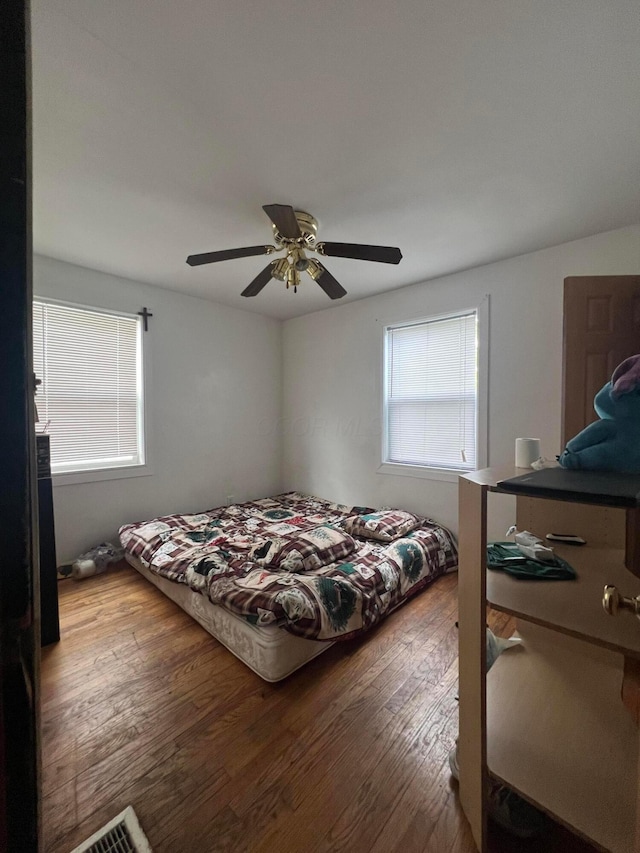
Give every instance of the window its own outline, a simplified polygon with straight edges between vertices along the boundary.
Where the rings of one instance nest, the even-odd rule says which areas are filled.
[[[145,465],[143,407],[142,346],[141,318],[135,315],[124,315],[35,299],[33,309],[34,368],[37,377],[42,380],[36,398],[39,417],[38,429],[46,428],[51,437],[51,472],[57,474],[128,468]]]
[[[422,468],[456,471],[472,470],[485,463],[480,449],[479,400],[478,310],[470,310],[459,314],[385,327],[384,386],[384,440],[383,463],[399,466],[414,466],[413,471]]]

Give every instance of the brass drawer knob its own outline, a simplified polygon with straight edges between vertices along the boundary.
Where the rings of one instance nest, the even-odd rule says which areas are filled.
[[[631,597],[622,596],[615,585],[605,585],[603,593],[602,604],[606,613],[612,616],[617,615],[620,610],[628,610],[634,613],[640,619],[640,596]]]

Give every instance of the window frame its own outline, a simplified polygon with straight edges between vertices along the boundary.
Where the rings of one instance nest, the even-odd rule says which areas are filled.
[[[470,469],[448,468],[392,462],[388,461],[387,365],[388,333],[389,329],[451,319],[474,313],[477,319],[477,362],[478,378],[476,408],[476,466],[475,470],[479,470],[488,466],[488,401],[489,295],[485,296],[478,304],[433,315],[386,321],[382,324],[381,335],[380,407],[382,428],[381,461],[376,473],[386,475],[394,475],[437,480],[447,482],[457,482],[459,476],[468,473]]]
[[[136,320],[139,329],[137,344],[139,351],[141,376],[137,377],[141,387],[140,423],[138,427],[139,438],[142,442],[143,463],[128,465],[110,466],[79,469],[75,471],[51,471],[51,476],[55,486],[61,486],[144,476],[152,476],[153,470],[150,462],[151,450],[151,438],[148,413],[150,409],[151,379],[151,362],[148,339],[144,330],[141,317],[134,311],[119,310],[109,307],[90,305],[69,300],[33,294],[33,302],[42,304],[68,308]]]

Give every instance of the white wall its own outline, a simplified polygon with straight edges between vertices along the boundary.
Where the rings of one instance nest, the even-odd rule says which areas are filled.
[[[89,547],[106,539],[114,542],[119,524],[178,511],[195,511],[225,503],[227,494],[243,500],[279,492],[281,483],[281,439],[277,426],[282,403],[281,322],[251,313],[38,256],[34,260],[34,294],[133,313],[145,306],[154,314],[143,343],[149,348],[151,393],[148,400],[147,419],[151,429],[149,453],[153,475],[71,485],[54,485],[56,537],[59,564],[69,561]]]
[[[284,381],[284,488],[295,488],[346,503],[399,506],[430,515],[457,531],[457,483],[377,473],[381,455],[380,415],[382,326],[389,322],[409,320],[475,306],[489,293],[490,299],[489,434],[489,464],[513,464],[516,436],[539,436],[545,457],[553,457],[560,449],[563,278],[571,275],[636,274],[640,272],[640,225],[606,233],[398,290],[287,321],[283,330]],[[490,536],[502,537],[511,513],[511,498],[495,498],[498,505]]]
[[[146,341],[151,357],[151,393],[149,401],[151,476],[54,487],[58,562],[67,562],[100,540],[113,540],[120,523],[171,512],[196,510],[224,503],[228,494],[240,500],[294,488],[348,503],[400,506],[433,516],[457,531],[457,484],[376,473],[380,460],[380,397],[382,324],[472,307],[490,294],[489,464],[512,464],[515,436],[540,436],[545,456],[560,451],[560,423],[563,277],[570,275],[637,274],[640,270],[640,225],[607,233],[315,313],[284,323],[147,285],[41,257],[34,258],[34,290],[37,295],[130,312],[146,305],[154,314]],[[509,498],[499,498],[491,536],[501,536],[512,509]]]

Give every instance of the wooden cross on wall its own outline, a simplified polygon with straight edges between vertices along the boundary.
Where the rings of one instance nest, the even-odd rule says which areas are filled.
[[[143,318],[144,328],[144,332],[148,331],[148,319],[154,315],[145,307],[143,307],[142,311],[136,312]]]

